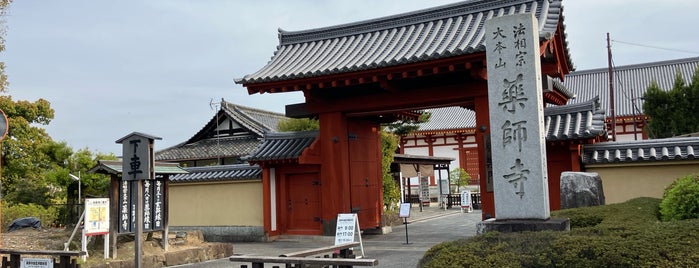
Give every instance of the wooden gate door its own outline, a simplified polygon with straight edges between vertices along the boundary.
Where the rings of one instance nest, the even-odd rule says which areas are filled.
[[[350,160],[351,206],[351,212],[357,213],[361,229],[380,227],[380,223],[383,205],[382,199],[380,138],[377,132],[377,127],[370,123],[356,121],[349,124],[349,156]]]
[[[318,173],[302,173],[300,174],[287,174],[286,179],[286,203],[287,209],[286,218],[287,234],[308,235],[322,235],[321,213],[320,190],[320,181]]]
[[[466,169],[465,167],[466,172],[472,177],[469,181],[469,185],[479,185],[480,181],[479,171],[479,167],[478,148],[465,148],[460,152],[464,153],[462,159],[465,159]]]

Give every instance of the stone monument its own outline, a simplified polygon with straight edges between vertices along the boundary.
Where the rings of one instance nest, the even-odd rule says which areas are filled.
[[[565,223],[550,220],[550,214],[543,113],[544,109],[539,46],[538,22],[533,13],[500,16],[485,22],[486,51],[489,97],[491,153],[492,159],[495,220],[484,222],[485,226],[479,226],[479,230],[515,231],[553,229],[565,229]]]

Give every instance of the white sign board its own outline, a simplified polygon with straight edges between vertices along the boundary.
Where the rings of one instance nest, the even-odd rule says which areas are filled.
[[[20,267],[23,268],[53,268],[54,264],[52,259],[46,258],[22,258],[21,261]]]
[[[335,245],[345,244],[348,243],[355,242],[354,237],[356,233],[359,237],[360,246],[361,250],[361,255],[364,256],[364,253],[360,230],[357,214],[338,214],[337,221],[336,233],[335,238]]]
[[[471,192],[467,190],[465,190],[460,193],[460,203],[461,207],[470,207],[472,202],[471,199]]]
[[[109,198],[89,198],[85,200],[85,235],[88,236],[109,234]]]
[[[489,106],[495,216],[497,220],[516,219],[546,219],[550,218],[543,112],[543,101],[538,22],[533,13],[526,13],[492,18],[485,22]]]
[[[406,218],[410,217],[410,213],[411,205],[410,203],[402,203],[400,204],[399,213],[399,217],[402,218]]]

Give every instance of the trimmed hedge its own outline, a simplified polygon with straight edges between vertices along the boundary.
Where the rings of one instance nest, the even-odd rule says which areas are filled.
[[[553,218],[571,218],[571,232],[555,232],[551,231],[537,232],[505,233],[493,232],[465,239],[441,243],[428,250],[419,263],[419,267],[699,267],[699,220],[691,220],[664,222],[658,220],[659,199],[649,198],[637,198],[621,204],[563,210],[551,213]]]
[[[694,219],[699,218],[699,176],[695,174],[683,177],[676,180],[664,191],[663,198],[660,204],[660,212],[662,220],[666,221],[677,220]]]

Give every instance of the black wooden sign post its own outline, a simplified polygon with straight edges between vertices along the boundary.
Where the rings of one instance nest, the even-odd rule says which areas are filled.
[[[144,180],[152,180],[155,178],[154,151],[154,140],[162,138],[136,132],[134,132],[116,141],[116,143],[120,143],[123,147],[122,164],[122,180],[130,186],[132,182],[136,182],[135,191],[129,191],[132,195],[128,198],[133,201],[131,211],[135,214],[132,218],[135,225],[134,267],[138,268],[142,267],[142,259],[143,255],[142,244],[142,236],[144,224],[143,187]],[[120,229],[122,224],[131,224],[120,219]],[[124,214],[124,209],[128,210],[128,205],[121,210],[120,214]]]

